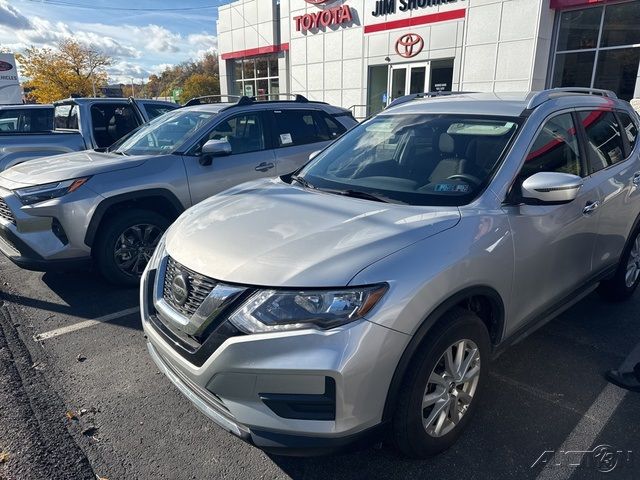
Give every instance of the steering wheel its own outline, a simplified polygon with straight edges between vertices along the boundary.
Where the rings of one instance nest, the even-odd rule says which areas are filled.
[[[447,176],[447,180],[461,180],[479,187],[482,183],[482,180],[477,177],[474,176],[469,174],[455,174],[448,177]]]

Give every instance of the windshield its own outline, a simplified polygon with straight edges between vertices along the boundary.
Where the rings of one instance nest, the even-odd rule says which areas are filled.
[[[464,205],[473,199],[487,183],[502,157],[519,124],[519,119],[485,116],[420,114],[416,115],[380,115],[350,131],[305,167],[296,178],[308,187],[345,195],[413,205]]]
[[[212,112],[206,112],[190,110],[174,110],[156,118],[149,123],[142,126],[123,141],[110,150],[114,152],[129,155],[168,154],[184,143],[194,132],[208,122],[216,114]]]

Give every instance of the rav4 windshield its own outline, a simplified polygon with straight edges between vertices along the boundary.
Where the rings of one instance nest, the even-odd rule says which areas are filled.
[[[206,112],[190,110],[175,110],[155,118],[149,123],[142,126],[112,151],[120,154],[131,155],[168,154],[184,143],[193,133],[204,125],[214,116],[216,112]]]
[[[304,168],[300,174],[312,187],[340,194],[356,194],[363,198],[363,193],[388,201],[416,205],[464,205],[473,199],[486,185],[499,164],[519,125],[519,119],[489,116],[416,114],[412,115],[380,115],[351,130]]]

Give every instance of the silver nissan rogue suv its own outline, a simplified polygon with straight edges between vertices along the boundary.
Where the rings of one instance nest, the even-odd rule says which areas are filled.
[[[637,140],[638,118],[629,105],[608,91],[556,89],[525,94],[463,94],[431,98],[410,97],[348,132],[295,174],[244,184],[217,195],[186,211],[165,234],[141,280],[141,306],[149,352],[160,369],[202,412],[225,429],[263,449],[277,453],[317,453],[339,449],[383,434],[408,456],[425,457],[453,445],[477,409],[492,357],[597,288],[607,300],[622,300],[634,293],[640,279],[640,147]]]

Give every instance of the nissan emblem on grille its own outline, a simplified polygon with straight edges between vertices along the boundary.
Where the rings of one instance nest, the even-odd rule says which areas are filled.
[[[178,273],[180,274],[175,275],[172,281],[171,286],[171,292],[174,300],[177,304],[181,306],[185,304],[188,299],[189,295],[189,281],[188,276],[183,273]]]

